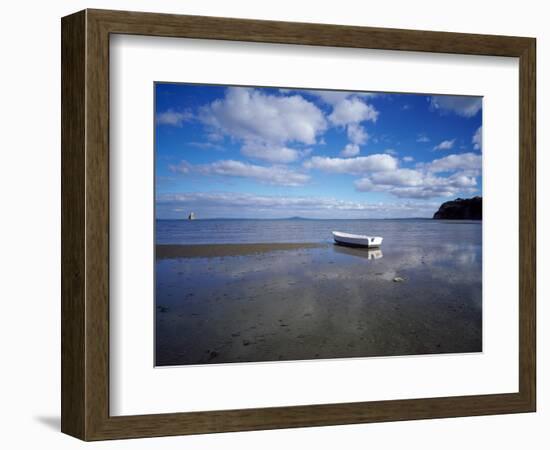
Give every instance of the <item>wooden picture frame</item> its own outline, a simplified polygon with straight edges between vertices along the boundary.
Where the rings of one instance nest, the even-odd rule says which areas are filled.
[[[536,411],[536,332],[535,328],[536,272],[536,208],[535,39],[528,38],[344,26],[99,10],[86,10],[62,18],[62,422],[62,432],[86,440],[114,439],[375,422],[525,412]],[[109,416],[109,38],[110,34],[123,34],[375,49],[513,57],[519,58],[520,175],[519,208],[519,391],[514,393],[297,406],[130,416]]]

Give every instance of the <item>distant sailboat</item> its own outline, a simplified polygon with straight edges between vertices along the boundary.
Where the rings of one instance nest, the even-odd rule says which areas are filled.
[[[191,212],[188,217],[188,220],[195,220],[195,213],[193,212]]]

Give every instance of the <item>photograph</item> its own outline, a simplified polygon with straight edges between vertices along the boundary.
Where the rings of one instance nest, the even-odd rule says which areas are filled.
[[[167,366],[483,352],[482,331],[482,97],[415,93],[401,93],[155,82],[155,366]]]

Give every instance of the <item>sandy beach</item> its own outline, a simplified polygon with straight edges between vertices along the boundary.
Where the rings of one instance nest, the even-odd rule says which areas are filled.
[[[328,243],[314,244],[263,244],[174,245],[156,245],[156,366],[176,365],[405,355],[420,354],[482,352],[481,271],[480,248],[470,245],[409,246],[405,248],[386,247],[376,255],[369,251],[336,246]]]
[[[213,257],[236,256],[240,256],[265,253],[269,252],[322,247],[324,244],[310,243],[279,243],[275,244],[263,243],[253,243],[251,244],[220,244],[198,245],[180,245],[160,244],[156,246],[156,259],[187,258]]]

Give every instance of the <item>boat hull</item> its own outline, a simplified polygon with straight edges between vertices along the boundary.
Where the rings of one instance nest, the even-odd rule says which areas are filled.
[[[345,233],[333,232],[333,237],[336,244],[353,247],[376,248],[381,246],[383,238],[381,237],[375,237],[356,235],[347,234]]]

